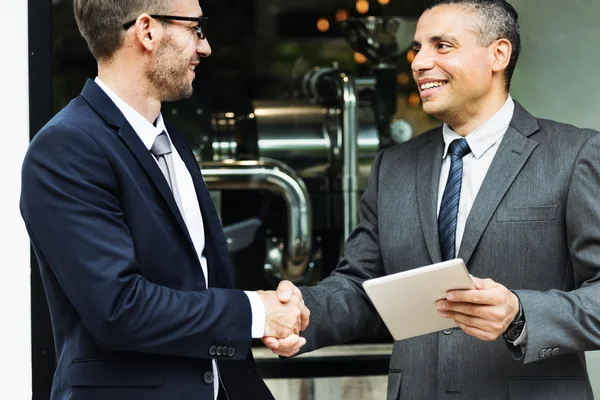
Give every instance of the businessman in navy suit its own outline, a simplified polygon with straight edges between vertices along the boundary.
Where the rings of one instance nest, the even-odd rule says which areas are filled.
[[[292,355],[306,342],[298,336],[308,325],[309,313],[295,287],[287,294],[289,301],[282,305],[274,292],[247,292],[233,289],[227,248],[218,217],[196,160],[180,134],[161,117],[161,103],[190,97],[196,68],[202,58],[210,55],[211,49],[206,37],[206,20],[196,0],[156,0],[152,1],[74,0],[74,10],[78,26],[98,64],[98,78],[87,82],[82,92],[40,130],[32,142],[23,164],[21,210],[35,251],[49,305],[56,347],[57,363],[51,399],[163,400],[272,399],[271,393],[259,376],[250,349],[252,338],[281,338]]]

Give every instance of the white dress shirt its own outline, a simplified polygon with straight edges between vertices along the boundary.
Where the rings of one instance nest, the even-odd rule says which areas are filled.
[[[515,106],[510,94],[504,105],[495,115],[482,125],[464,137],[472,151],[463,157],[463,171],[456,230],[455,254],[458,254],[464,233],[466,222],[478,192],[508,128],[513,116]],[[462,138],[444,122],[443,127],[444,151],[439,184],[437,210],[438,217],[440,209],[443,193],[448,179],[451,162],[451,158],[447,157],[449,145],[453,140]],[[517,339],[513,345],[526,345],[527,330],[525,325],[521,335]]]
[[[205,246],[205,239],[203,221],[197,196],[191,175],[171,141],[173,164],[183,210],[182,215],[200,261],[205,280],[206,287],[208,288],[208,267],[206,258],[203,254]],[[146,147],[150,151],[156,137],[164,131],[170,139],[161,113],[159,115],[155,126],[119,97],[97,77],[95,81],[120,110]],[[256,292],[246,291],[252,309],[252,338],[263,338],[266,314],[262,301]],[[214,398],[217,398],[219,383],[218,371],[216,362],[213,358],[214,386]]]
[[[464,232],[466,221],[478,192],[512,118],[514,110],[514,103],[510,95],[501,109],[490,119],[465,137],[471,152],[463,157],[463,171],[457,221],[455,250],[458,254]],[[453,140],[463,138],[444,123],[443,128],[443,137],[445,145],[441,170],[438,193],[437,212],[439,214],[443,194],[448,178],[451,162],[451,158],[447,157],[449,145]]]

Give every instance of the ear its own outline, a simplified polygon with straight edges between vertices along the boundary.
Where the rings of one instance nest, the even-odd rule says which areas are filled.
[[[140,45],[148,51],[152,51],[160,40],[163,31],[162,30],[158,21],[154,19],[148,14],[144,13],[139,16],[134,24],[135,32],[134,34]]]
[[[492,63],[492,69],[494,72],[498,72],[502,71],[507,68],[508,64],[509,64],[512,52],[512,46],[509,40],[505,39],[497,39],[492,45],[493,54],[492,55],[493,58]]]

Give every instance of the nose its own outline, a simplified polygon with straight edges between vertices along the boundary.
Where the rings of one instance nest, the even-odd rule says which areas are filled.
[[[424,71],[433,69],[434,65],[434,61],[432,55],[425,49],[421,48],[416,54],[411,66],[413,73],[418,73]]]
[[[211,47],[209,43],[207,38],[199,40],[196,52],[201,57],[208,57],[210,56],[212,52]]]

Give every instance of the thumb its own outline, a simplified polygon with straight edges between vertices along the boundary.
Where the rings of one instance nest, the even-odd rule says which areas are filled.
[[[287,302],[292,298],[293,290],[294,287],[292,283],[288,281],[283,281],[278,285],[277,292],[278,300],[283,303]]]

